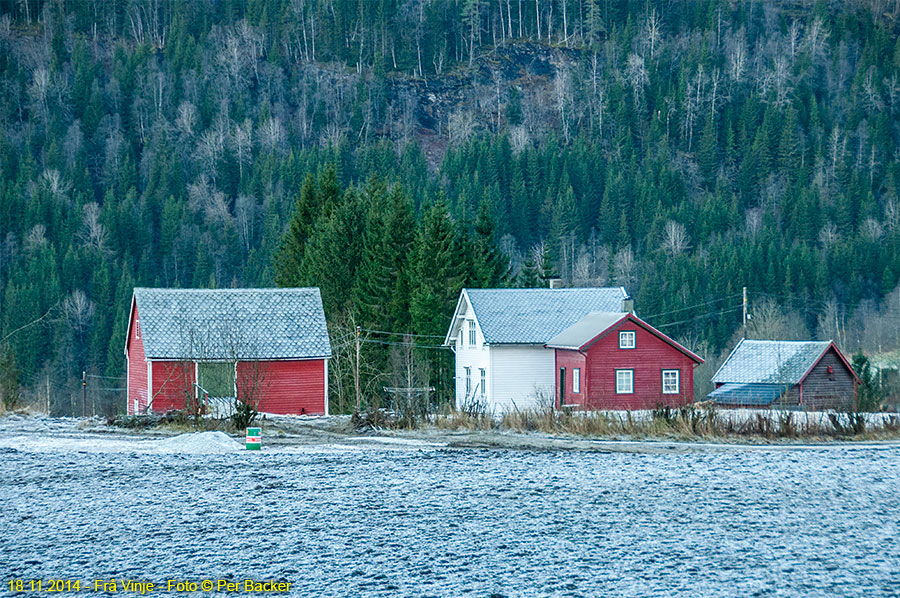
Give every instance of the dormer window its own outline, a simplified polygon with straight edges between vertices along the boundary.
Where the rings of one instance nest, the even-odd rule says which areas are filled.
[[[635,331],[619,331],[619,349],[635,349]]]

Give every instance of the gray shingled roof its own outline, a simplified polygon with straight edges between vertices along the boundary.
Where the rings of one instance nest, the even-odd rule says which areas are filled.
[[[166,289],[136,288],[134,292],[146,355],[150,359],[299,359],[331,357],[331,349],[319,288],[256,289]]]
[[[543,344],[591,312],[617,312],[623,309],[623,301],[629,297],[623,287],[607,288],[529,289],[465,289],[473,308],[486,342],[490,344]]]
[[[830,345],[830,341],[788,341],[754,340],[742,339],[711,380],[715,383],[741,383],[796,384]]]
[[[551,348],[577,349],[627,316],[625,312],[591,312],[555,336],[547,342],[547,346]]]

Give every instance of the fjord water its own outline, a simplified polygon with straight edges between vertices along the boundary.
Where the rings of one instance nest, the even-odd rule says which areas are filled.
[[[352,596],[791,596],[834,595],[897,596],[900,592],[900,447],[735,448],[679,452],[598,453],[317,446],[249,453],[183,454],[142,450],[138,441],[121,441],[111,450],[31,450],[27,441],[0,450],[1,500],[0,568],[6,584],[10,578],[124,578],[151,581],[220,578],[290,581],[292,595]]]

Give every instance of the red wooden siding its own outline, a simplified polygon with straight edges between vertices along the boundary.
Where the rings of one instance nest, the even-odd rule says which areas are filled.
[[[136,304],[132,304],[132,319],[129,325],[127,348],[128,359],[127,364],[127,413],[132,415],[145,409],[148,403],[148,392],[147,388],[148,369],[144,351],[143,340],[138,330],[139,322],[139,317]]]
[[[281,414],[302,414],[325,415],[325,359],[314,360],[253,362],[237,362],[237,376],[239,389],[245,390],[255,384],[261,389],[258,410],[262,412]]]
[[[557,390],[555,399],[558,406],[560,398],[560,370],[565,368],[565,406],[573,406],[584,407],[587,395],[586,355],[578,351],[556,350],[556,368],[555,373]],[[577,367],[580,371],[580,392],[575,394],[573,385],[574,377],[574,371]]]
[[[188,393],[194,393],[194,366],[193,362],[167,361],[154,361],[152,368],[152,385],[153,389],[152,402],[152,411],[157,412],[162,412],[185,409],[189,407],[187,403]]]
[[[614,326],[603,336],[587,348],[584,367],[582,371],[582,397],[576,403],[587,409],[610,409],[629,410],[652,409],[662,405],[679,406],[693,402],[693,378],[694,360],[675,347],[629,319],[625,319]],[[567,388],[571,390],[571,369],[577,361],[578,351],[556,349],[558,367],[567,367],[566,380]],[[616,394],[616,369],[633,369],[633,394]],[[679,370],[679,394],[662,394],[662,370]],[[635,349],[619,349],[619,330],[635,331]],[[559,373],[557,369],[557,386],[559,381]]]

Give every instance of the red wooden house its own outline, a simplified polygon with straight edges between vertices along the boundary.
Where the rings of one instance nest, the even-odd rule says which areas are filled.
[[[135,288],[132,300],[125,349],[127,380],[127,413],[132,414],[194,408],[200,406],[230,406],[238,398],[253,403],[260,412],[284,414],[328,414],[328,361],[331,349],[320,295],[318,288],[262,289],[228,289],[220,290]]]
[[[557,406],[581,409],[603,409],[632,410],[651,409],[661,406],[680,406],[693,402],[693,369],[704,360],[631,313],[592,312],[553,338],[546,346],[555,350],[557,375],[556,398]]]

